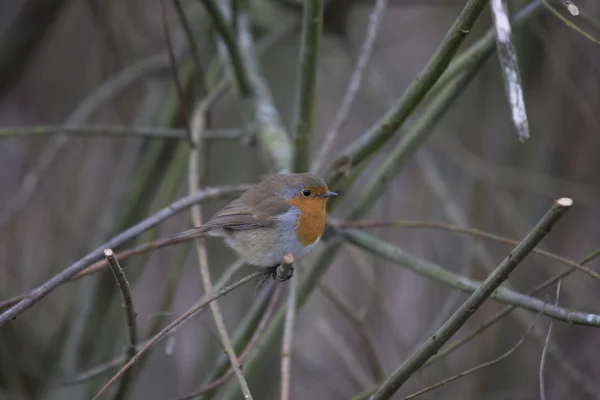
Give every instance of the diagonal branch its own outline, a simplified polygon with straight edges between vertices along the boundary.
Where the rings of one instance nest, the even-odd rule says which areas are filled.
[[[243,285],[261,276],[264,273],[257,271],[211,295],[206,295],[197,303],[187,311],[164,328],[143,346],[136,355],[115,374],[93,398],[92,400],[96,400],[100,398],[113,383],[117,380],[148,350],[155,345],[162,339],[179,325],[187,320],[206,306],[220,297],[225,295],[238,287]]]
[[[371,158],[377,150],[387,142],[422,101],[446,69],[462,43],[488,2],[484,0],[469,0],[461,12],[459,16],[428,63],[417,77],[409,86],[394,106],[370,129],[354,142],[334,160],[332,174],[328,181],[337,188],[340,180]]]
[[[406,361],[386,380],[370,400],[381,400],[388,399],[432,356],[441,348],[508,277],[509,275],[550,231],[553,226],[573,204],[572,200],[568,198],[561,198],[556,200],[551,208],[538,223],[526,236],[523,240],[503,261],[474,292],[447,322],[436,332]]]

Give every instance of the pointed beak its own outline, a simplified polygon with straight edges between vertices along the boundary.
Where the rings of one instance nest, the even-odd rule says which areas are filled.
[[[322,197],[323,197],[327,198],[337,196],[337,193],[330,191],[328,191],[324,193],[323,192]]]

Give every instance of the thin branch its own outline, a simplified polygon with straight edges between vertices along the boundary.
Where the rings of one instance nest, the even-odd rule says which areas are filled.
[[[474,292],[481,286],[481,282],[454,273],[431,262],[420,259],[406,253],[401,249],[389,243],[384,242],[370,235],[356,231],[343,231],[339,234],[349,242],[369,252],[380,256],[394,263],[401,264],[419,274],[465,292]],[[491,294],[490,299],[503,303],[517,306],[531,311],[538,312],[558,320],[572,324],[579,324],[589,326],[600,327],[600,315],[582,312],[560,307],[556,307],[536,298],[528,296],[505,287],[500,287]]]
[[[136,314],[133,302],[131,290],[129,283],[122,268],[114,255],[113,249],[105,249],[104,255],[116,280],[117,285],[121,292],[126,314],[127,325],[129,334],[129,339],[126,352],[125,361],[127,362],[135,356],[138,337],[136,318]],[[125,398],[129,386],[131,382],[133,369],[130,369],[123,377],[118,388],[117,393],[113,399],[120,400]]]
[[[299,172],[305,172],[310,170],[310,164],[311,137],[314,129],[314,118],[316,106],[316,92],[317,74],[320,37],[322,33],[324,0],[305,0],[303,16],[303,39],[300,58],[300,72],[298,82],[298,113],[294,145],[295,152],[294,157],[294,171]]]
[[[295,320],[296,310],[297,284],[297,279],[291,279],[286,309],[286,314],[282,347],[281,354],[281,400],[290,400],[291,394],[291,361],[293,345],[293,340]]]
[[[213,0],[201,0],[215,27],[220,36],[223,40],[226,46],[231,62],[238,87],[243,98],[251,97],[254,92],[254,88],[242,60],[239,46],[229,25],[218,4]]]
[[[142,60],[124,69],[115,75],[107,79],[80,102],[76,109],[66,118],[66,126],[82,124],[85,120],[89,119],[98,108],[111,100],[127,88],[149,74],[168,68],[169,64],[167,56],[159,55]],[[51,165],[68,142],[68,137],[59,133],[46,146],[34,166],[29,169],[23,178],[20,186],[0,215],[0,230],[4,229],[5,225],[13,214],[18,213],[25,205],[35,191],[42,175]],[[0,317],[0,325],[2,324]]]
[[[205,74],[204,70],[200,61],[200,57],[198,51],[194,38],[194,32],[193,32],[189,21],[185,14],[185,12],[181,3],[181,0],[173,0],[173,4],[184,31],[188,44],[188,48],[195,67],[199,76],[204,76]]]
[[[546,356],[551,335],[553,325],[553,321],[551,318],[549,325],[548,332],[544,344],[541,357],[539,371],[539,380],[540,396],[541,400],[546,400],[545,388],[544,379],[544,372]],[[557,307],[559,303],[561,284],[562,280],[557,283],[555,304]]]
[[[422,221],[416,221],[401,220],[397,221],[348,221],[340,223],[336,228],[362,229],[369,228],[397,227],[410,228],[421,228],[442,230],[486,239],[497,242],[510,245],[517,245],[519,241],[483,231],[473,228],[465,228],[455,225],[446,224]],[[532,252],[549,258],[580,271],[595,279],[600,279],[600,274],[597,273],[571,260],[542,249],[534,248]]]
[[[235,289],[263,275],[263,272],[257,271],[211,295],[206,295],[197,303],[175,320],[164,328],[143,346],[138,353],[113,376],[93,398],[92,400],[96,400],[100,398],[113,383],[117,380],[148,350],[156,344],[179,325],[191,317],[206,306],[222,296],[223,296]]]
[[[175,86],[180,102],[180,109],[182,112],[185,125],[188,136],[188,140],[191,147],[194,148],[194,142],[192,141],[192,137],[190,123],[190,115],[187,104],[185,101],[185,94],[179,76],[175,55],[173,50],[172,43],[168,20],[166,13],[166,8],[164,2],[167,0],[160,0],[161,12],[163,24],[163,33],[167,48],[167,53],[169,56],[169,62]]]
[[[443,380],[437,383],[405,397],[401,400],[410,400],[422,395],[430,391],[438,388],[448,383],[463,377],[472,373],[500,362],[507,358],[518,349],[534,328],[539,318],[540,314],[540,312],[524,334],[512,348],[493,360],[486,362],[475,367],[471,368],[456,375]]]
[[[284,287],[283,285],[277,285],[274,293],[257,327],[250,340],[240,355],[239,360],[242,364],[249,355],[252,350],[257,346],[260,341],[262,334],[270,321],[275,311]],[[217,389],[227,382],[233,374],[233,369],[230,367],[223,375],[204,387],[191,393],[175,399],[173,400],[191,400],[199,396],[213,391]]]
[[[354,326],[356,330],[362,339],[366,356],[367,362],[376,381],[381,381],[384,377],[383,367],[376,351],[376,345],[369,331],[367,326],[351,305],[348,304],[347,300],[337,293],[325,283],[321,282],[319,287],[323,293],[336,307]]]
[[[388,0],[376,0],[375,4],[369,18],[369,22],[366,36],[362,45],[356,66],[343,98],[342,102],[328,131],[325,136],[318,155],[313,164],[312,169],[313,172],[319,172],[326,157],[330,151],[341,129],[343,129],[346,123],[353,104],[362,83],[364,73],[370,60],[375,41],[383,19],[384,12],[387,7]]]
[[[81,125],[77,126],[55,125],[40,125],[38,126],[14,127],[0,127],[0,138],[31,136],[45,136],[54,134],[87,135],[114,137],[160,138],[165,139],[188,140],[186,130],[175,128],[149,127],[117,125]],[[207,130],[203,136],[204,139],[217,140],[236,140],[241,138],[241,129],[214,129],[212,130]]]
[[[507,279],[509,275],[531,251],[549,232],[552,227],[572,205],[572,200],[568,198],[562,198],[555,201],[553,205],[537,224],[526,236],[521,243],[517,246],[473,293],[448,321],[435,333],[406,361],[386,380],[373,396],[371,400],[378,400],[389,399],[410,377],[419,368],[442,347],[499,286]]]
[[[385,144],[394,134],[425,97],[445,70],[488,2],[484,0],[469,0],[455,22],[430,60],[418,76],[409,86],[394,106],[370,129],[354,142],[334,160],[332,175],[327,181],[338,190],[339,181],[345,176],[351,174],[352,170],[365,164],[381,146]]]
[[[248,185],[228,186],[209,188],[178,200],[104,243],[38,287],[34,289],[23,299],[0,315],[0,326],[26,311],[55,289],[68,281],[73,277],[84,270],[92,263],[100,259],[106,248],[114,248],[136,237],[143,232],[157,225],[161,222],[199,202],[237,195],[248,189]]]
[[[197,106],[194,113],[194,122],[191,141],[198,145],[190,152],[188,170],[188,182],[190,195],[200,191],[200,179],[199,175],[201,150],[203,147],[200,142],[205,122],[206,104],[203,100]],[[219,334],[220,340],[229,358],[233,370],[239,382],[244,398],[252,400],[252,396],[245,378],[241,370],[239,361],[232,345],[224,323],[224,319],[217,302],[210,302],[210,308]],[[203,238],[199,238],[196,242],[196,248],[200,272],[206,296],[213,294],[213,286],[208,265],[208,258],[205,244]],[[191,207],[191,216],[192,222],[195,227],[200,227],[203,223],[200,205],[195,205]]]

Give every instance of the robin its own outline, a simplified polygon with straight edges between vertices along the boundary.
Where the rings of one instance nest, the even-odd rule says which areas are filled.
[[[277,175],[269,178],[249,189],[238,198],[232,201],[217,212],[203,225],[184,232],[175,237],[202,234],[212,236],[223,237],[225,241],[246,263],[260,267],[275,278],[275,272],[282,261],[289,264],[304,257],[319,241],[325,229],[326,223],[326,203],[329,198],[338,194],[329,191],[324,179],[309,173],[290,173]]]

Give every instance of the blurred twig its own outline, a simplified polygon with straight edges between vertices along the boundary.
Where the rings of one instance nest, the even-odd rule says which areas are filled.
[[[300,70],[298,82],[298,110],[294,146],[294,171],[299,172],[307,172],[310,168],[311,137],[314,129],[314,116],[317,105],[316,90],[320,37],[322,33],[324,0],[305,0],[303,15],[303,41],[301,46],[300,65]]]
[[[550,209],[520,243],[473,293],[457,311],[427,341],[384,382],[370,400],[381,400],[388,399],[432,356],[441,348],[485,301],[501,284],[531,251],[549,232],[552,227],[572,205],[572,199],[562,198],[555,201]]]
[[[131,289],[124,272],[118,261],[114,255],[113,249],[105,249],[104,254],[114,276],[121,292],[126,312],[126,317],[129,335],[125,360],[127,362],[135,356],[137,343],[137,330],[136,315],[132,297]],[[114,399],[119,400],[124,399],[133,377],[132,373],[134,369],[130,369],[123,377],[120,384]]]
[[[547,335],[544,344],[541,357],[539,371],[539,382],[540,394],[541,400],[546,400],[546,395],[544,381],[544,372],[546,356],[551,335],[553,325],[553,321],[551,318],[549,325]],[[563,281],[558,281],[556,291],[555,306],[558,306],[559,302],[560,294],[561,282]]]
[[[169,66],[167,57],[160,55],[145,59],[126,68],[114,76],[109,78],[82,100],[77,107],[66,119],[66,126],[80,125],[86,120],[90,118],[96,110],[119,94],[125,89],[150,73],[159,71]],[[0,230],[2,230],[11,216],[21,210],[34,192],[40,180],[41,176],[50,166],[56,158],[61,150],[68,142],[68,137],[62,134],[58,134],[50,140],[35,165],[30,168],[25,175],[20,186],[0,215]]]
[[[290,400],[291,394],[291,361],[292,355],[294,330],[296,311],[296,301],[297,283],[298,279],[291,279],[289,289],[286,310],[286,314],[283,339],[281,354],[281,400]]]
[[[231,196],[240,193],[248,188],[247,186],[223,186],[225,187],[209,188],[178,200],[109,240],[41,285],[37,288],[33,290],[23,299],[11,308],[0,314],[0,326],[19,315],[31,307],[59,286],[68,281],[74,276],[84,270],[92,263],[100,259],[103,255],[104,248],[114,248],[134,238],[143,232],[155,226],[166,219],[186,209],[199,202],[214,199]]]
[[[405,397],[401,400],[409,400],[415,398],[440,387],[448,383],[463,377],[477,371],[495,364],[507,358],[518,349],[534,328],[539,318],[540,314],[539,312],[537,316],[524,334],[520,338],[514,346],[498,357],[493,360],[484,363],[441,381],[437,383]]]
[[[517,245],[519,241],[486,232],[473,228],[464,228],[459,226],[432,222],[399,220],[400,221],[348,221],[337,224],[335,228],[357,229],[390,227],[421,228],[443,230],[455,233],[468,235],[486,239],[505,244],[512,245]],[[542,255],[578,270],[595,279],[600,279],[599,274],[569,259],[541,249],[535,248],[531,251],[536,254]]]
[[[37,126],[15,127],[0,127],[0,138],[32,136],[43,136],[61,133],[61,134],[78,135],[88,135],[124,137],[155,138],[185,140],[187,136],[186,130],[177,128],[110,125],[88,125],[72,126],[50,125],[41,125]],[[215,129],[213,130],[207,130],[203,136],[204,139],[219,140],[235,140],[241,138],[241,130],[237,129]]]
[[[183,314],[168,325],[144,345],[135,356],[114,375],[103,387],[100,391],[98,391],[92,400],[96,400],[102,396],[108,388],[126,372],[145,352],[156,344],[180,324],[184,322],[207,305],[213,302],[213,301],[239,287],[261,276],[264,273],[257,271],[211,295],[205,295],[202,299]]]
[[[361,49],[356,66],[339,108],[329,129],[320,147],[320,151],[313,164],[312,171],[316,173],[320,170],[325,158],[330,151],[340,131],[344,127],[363,80],[363,76],[371,56],[377,34],[382,22],[384,12],[387,6],[388,0],[377,0],[370,15],[367,33],[363,43]]]
[[[383,367],[376,351],[376,345],[368,329],[368,327],[352,306],[348,304],[347,300],[335,292],[333,288],[322,282],[321,282],[319,287],[323,293],[335,306],[354,326],[362,340],[366,356],[367,362],[376,381],[381,381],[384,377]]]

